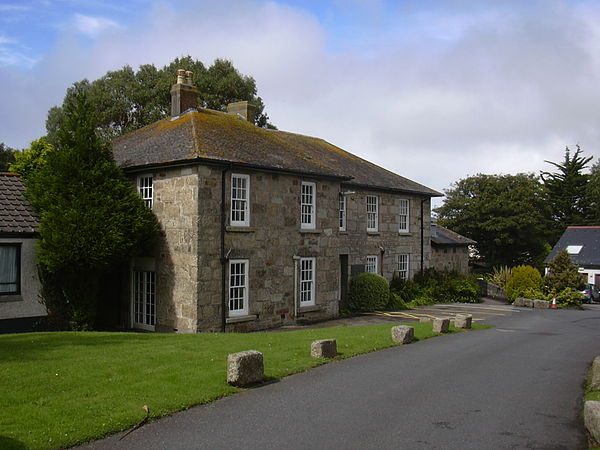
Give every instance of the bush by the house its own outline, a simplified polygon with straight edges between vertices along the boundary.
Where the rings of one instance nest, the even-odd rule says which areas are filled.
[[[521,266],[518,266],[512,269],[512,273],[506,284],[505,289],[508,299],[512,302],[518,297],[523,297],[529,288],[541,291],[543,286],[541,274],[536,268],[525,265]]]
[[[457,271],[439,271],[431,268],[426,270],[421,274],[416,275],[413,280],[404,280],[394,277],[390,284],[391,291],[399,296],[408,307],[412,307],[436,303],[453,302],[479,302],[479,288],[477,282],[473,277],[467,276]]]
[[[370,311],[381,310],[385,308],[389,300],[389,286],[387,280],[383,277],[379,275],[365,272],[354,276],[350,278],[349,296],[350,306],[353,310],[366,311]]]
[[[582,298],[581,293],[576,290],[570,288],[566,288],[555,295],[550,295],[555,297],[558,304],[564,307],[580,307],[582,302]]]
[[[544,282],[549,291],[556,292],[561,292],[569,288],[573,290],[579,290],[583,288],[584,280],[577,267],[572,262],[566,250],[563,250],[557,254],[555,258],[548,264],[548,272],[544,278]]]

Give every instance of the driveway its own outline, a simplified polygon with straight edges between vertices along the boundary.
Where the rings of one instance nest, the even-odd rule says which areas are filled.
[[[600,309],[595,305],[584,311],[531,310],[490,318],[495,328],[451,335],[396,347],[336,362],[202,406],[197,407],[147,425],[119,441],[120,434],[87,446],[94,449],[186,449],[195,448],[218,449],[398,448],[417,449],[574,449],[586,447],[585,435],[580,414],[584,380],[589,363],[600,351]]]

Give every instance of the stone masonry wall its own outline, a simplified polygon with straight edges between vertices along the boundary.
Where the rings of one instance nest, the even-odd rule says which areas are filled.
[[[432,246],[432,267],[438,270],[457,270],[465,274],[469,273],[469,267],[468,263],[469,259],[468,252],[468,247],[464,246]]]
[[[157,257],[157,318],[156,331],[188,333],[197,331],[198,253],[198,182],[197,165],[188,167],[163,169],[153,173],[154,201],[153,210],[159,219],[162,234],[160,248]]]
[[[349,255],[349,272],[352,265],[365,265],[367,255],[377,255],[379,271],[389,280],[397,269],[397,254],[408,253],[410,277],[420,270],[420,207],[421,197],[357,189],[349,185],[341,185],[338,181],[267,172],[234,169],[233,173],[250,175],[250,227],[230,227],[231,169],[225,169],[225,207],[226,213],[225,251],[228,259],[248,259],[249,285],[249,316],[227,318],[226,331],[252,331],[305,321],[312,321],[335,317],[339,314],[340,278],[340,255]],[[220,257],[221,178],[224,168],[199,165],[179,168],[160,169],[152,173],[154,182],[154,211],[159,220],[163,234],[162,245],[155,256],[157,263],[157,331],[193,332],[221,330],[222,268]],[[294,277],[298,264],[294,257],[316,257],[315,307],[298,308],[294,295]],[[314,182],[316,187],[316,229],[303,231],[300,226],[300,195],[302,181]],[[377,195],[379,199],[379,231],[366,232],[366,195]],[[424,203],[424,259],[426,268],[431,259],[429,200]],[[409,233],[399,233],[399,198],[407,198],[410,204]],[[339,195],[340,191],[356,191],[347,197],[347,231],[339,231]],[[228,296],[229,277],[226,273],[226,300]]]
[[[421,197],[401,194],[361,190],[355,190],[350,188],[343,188],[344,191],[353,190],[355,194],[347,196],[347,221],[346,232],[340,232],[340,253],[350,255],[349,265],[366,265],[366,255],[378,255],[378,272],[390,281],[397,268],[397,254],[409,254],[409,278],[420,271],[421,257],[421,244],[420,209]],[[379,199],[379,224],[377,232],[367,232],[366,199],[367,195],[377,195]],[[430,232],[430,202],[428,198],[423,204],[424,216],[424,268],[429,267],[431,257]],[[409,199],[409,233],[399,232],[400,199]]]

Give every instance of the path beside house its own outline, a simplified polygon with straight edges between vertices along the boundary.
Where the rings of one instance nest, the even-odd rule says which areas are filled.
[[[119,435],[92,444],[85,448],[169,449],[186,448],[406,448],[420,449],[517,448],[571,449],[585,447],[585,435],[580,415],[584,381],[588,364],[600,351],[600,307],[594,305],[584,311],[528,310],[508,316],[497,316],[489,320],[496,328],[456,334],[372,353],[333,363],[202,406],[197,407],[145,426],[118,442]]]

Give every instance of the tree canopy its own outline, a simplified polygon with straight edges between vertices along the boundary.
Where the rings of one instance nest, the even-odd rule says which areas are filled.
[[[539,265],[550,249],[547,243],[547,238],[550,214],[546,193],[538,178],[532,174],[502,175],[486,175],[480,174],[457,181],[450,189],[445,191],[446,197],[444,204],[437,209],[439,224],[477,241],[476,248],[480,262],[489,269],[496,266],[512,266],[522,264]]]
[[[548,198],[552,213],[553,225],[553,240],[557,240],[568,225],[582,225],[587,223],[588,209],[588,198],[586,194],[586,186],[590,176],[582,172],[593,157],[583,157],[581,148],[577,144],[577,150],[572,156],[568,146],[565,150],[564,161],[560,163],[544,161],[556,167],[557,172],[541,172],[541,178],[548,193]]]
[[[14,162],[14,156],[15,150],[7,146],[2,142],[0,142],[0,172],[3,172],[9,170],[9,166]]]
[[[112,158],[110,146],[96,134],[96,109],[90,100],[88,91],[76,85],[64,102],[64,116],[56,133],[56,147],[44,154],[43,162],[26,174],[26,196],[40,214],[40,236],[37,253],[43,284],[43,297],[50,314],[57,318],[62,327],[88,328],[94,325],[100,279],[117,265],[140,253],[155,235],[158,228],[156,220]],[[41,140],[32,144],[32,149],[49,150]]]
[[[39,170],[45,163],[49,152],[53,151],[53,147],[47,141],[45,137],[42,137],[32,142],[29,148],[21,151],[15,151],[13,163],[9,167],[10,172],[18,173],[25,180],[27,180],[29,176]]]
[[[100,78],[91,82],[85,79],[75,83],[67,92],[62,106],[51,108],[48,112],[46,123],[48,141],[55,145],[57,141],[57,133],[63,122],[65,115],[65,103],[79,91],[86,89],[91,107],[97,112],[95,126],[101,137],[111,139],[125,133],[133,131],[163,118],[169,114],[171,105],[170,88],[174,83],[177,69],[191,70],[194,74],[194,83],[199,89],[199,106],[224,111],[228,103],[246,100],[253,104],[257,110],[255,125],[274,128],[268,121],[263,101],[257,94],[256,82],[252,77],[241,74],[229,60],[217,59],[207,69],[202,62],[187,56],[182,58],[177,58],[159,70],[152,64],[141,65],[136,72],[128,65],[119,70],[110,71]]]

